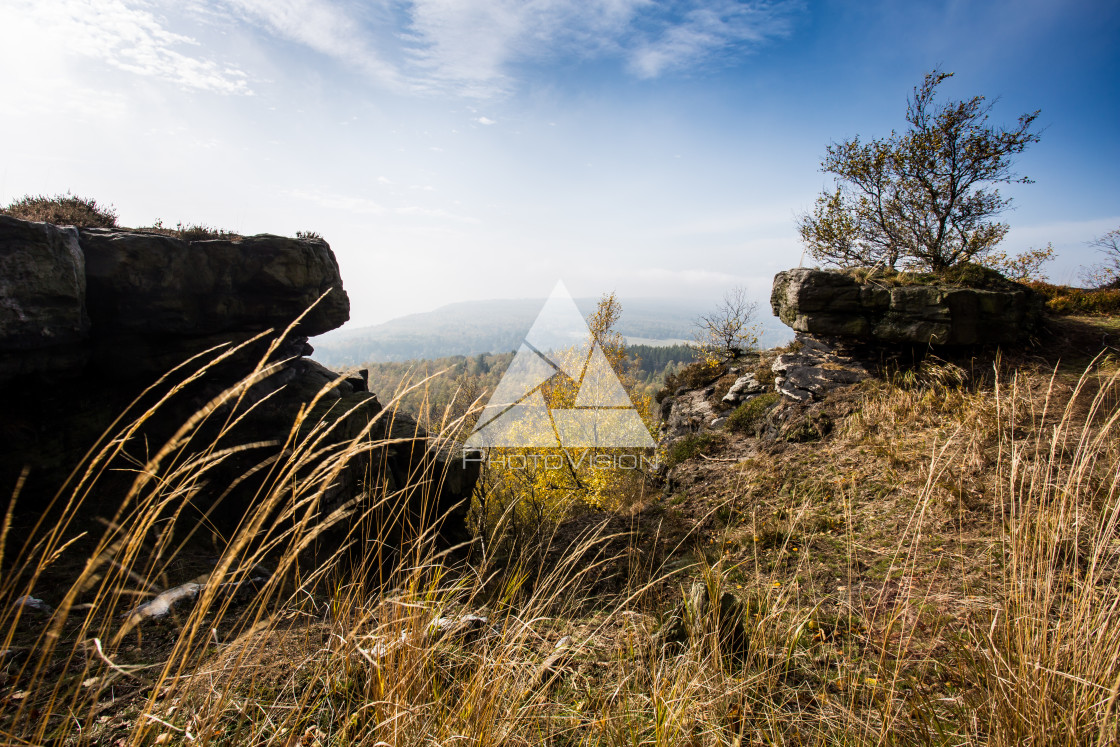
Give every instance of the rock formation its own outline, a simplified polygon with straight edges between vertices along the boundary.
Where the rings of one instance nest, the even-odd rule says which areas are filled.
[[[748,356],[709,371],[693,371],[700,378],[662,395],[660,445],[666,455],[677,442],[699,435],[716,435],[750,420],[750,431],[766,442],[797,442],[822,438],[830,428],[829,394],[891,369],[900,369],[919,363],[932,350],[951,356],[972,346],[1023,344],[1038,330],[1043,316],[1042,299],[1028,287],[1005,279],[993,271],[970,265],[959,268],[960,283],[936,282],[929,276],[869,273],[864,281],[847,272],[799,268],[776,274],[771,295],[772,312],[797,332],[790,347]],[[782,396],[774,405],[772,391]]]
[[[1027,287],[1006,280],[992,288],[957,287],[945,285],[894,285],[873,279],[862,282],[847,273],[806,268],[798,268],[778,273],[775,278],[771,298],[773,313],[797,332],[818,335],[830,335],[891,344],[946,345],[1005,344],[1022,342],[1033,332],[1042,315],[1042,300]]]
[[[134,414],[219,354],[243,346],[179,392],[143,428],[144,443],[161,444],[190,416],[247,375],[267,354],[276,367],[243,394],[238,438],[247,443],[278,441],[282,444],[301,409],[320,395],[307,423],[332,424],[328,443],[341,443],[362,433],[383,409],[362,378],[343,379],[308,358],[307,337],[339,327],[349,319],[349,303],[334,255],[325,241],[267,236],[188,241],[155,232],[61,227],[0,216],[0,405],[5,415],[0,425],[0,504],[7,501],[25,467],[29,474],[18,506],[29,511],[48,498],[96,440],[132,402]],[[365,463],[340,476],[333,490],[341,496],[369,486],[370,477],[398,489],[421,474],[430,475],[439,498],[426,512],[461,524],[475,477],[447,446],[439,448],[411,420],[401,414],[380,417],[368,436],[395,441],[371,452]],[[197,359],[141,396],[159,378],[194,355]],[[230,470],[245,469],[250,462],[235,456],[225,463]]]

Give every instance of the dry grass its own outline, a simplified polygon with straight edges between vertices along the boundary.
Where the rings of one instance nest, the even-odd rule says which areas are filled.
[[[627,518],[602,514],[540,532],[545,548],[529,555],[444,554],[422,533],[391,566],[376,561],[377,523],[354,519],[398,506],[406,495],[384,487],[331,513],[326,521],[356,527],[338,551],[307,561],[322,531],[321,499],[341,469],[378,444],[367,438],[328,448],[322,424],[294,422],[282,459],[260,466],[268,477],[248,518],[228,539],[199,602],[170,621],[133,627],[121,612],[175,581],[175,565],[193,542],[169,521],[227,451],[190,447],[189,435],[220,409],[208,407],[135,471],[132,486],[93,544],[73,520],[122,439],[107,439],[60,499],[62,521],[38,528],[4,569],[1,649],[29,639],[27,656],[7,659],[0,732],[11,743],[355,744],[390,745],[1106,744],[1119,739],[1116,705],[1120,684],[1120,457],[1115,366],[1098,363],[1076,382],[1025,372],[968,385],[951,367],[932,367],[914,377],[865,386],[858,409],[820,444],[786,444],[737,464],[691,459],[676,468],[685,484],[679,495],[648,501]],[[718,619],[701,618],[685,644],[663,644],[654,635],[692,577],[745,600],[746,650],[734,656],[723,646]],[[34,620],[11,600],[36,591],[44,572],[81,546],[89,558],[49,619]],[[262,562],[272,570],[268,581],[235,597],[214,584],[245,580]],[[251,383],[273,372],[265,365],[218,399],[234,403]],[[605,593],[601,580],[618,568],[621,581]],[[487,618],[472,629],[465,614]]]
[[[24,220],[53,223],[53,224],[83,228],[94,227],[109,228],[117,226],[117,214],[115,208],[98,204],[96,200],[81,197],[68,193],[53,196],[39,195],[27,195],[12,202],[7,206],[0,209],[0,213]]]

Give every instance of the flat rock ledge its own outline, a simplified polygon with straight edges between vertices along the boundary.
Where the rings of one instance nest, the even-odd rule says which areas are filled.
[[[797,332],[895,344],[934,345],[966,345],[1019,343],[1027,339],[1041,322],[1043,308],[1042,299],[1028,287],[1007,280],[996,290],[938,285],[892,285],[874,280],[862,282],[845,272],[798,268],[777,273],[773,283],[771,303],[774,314]]]

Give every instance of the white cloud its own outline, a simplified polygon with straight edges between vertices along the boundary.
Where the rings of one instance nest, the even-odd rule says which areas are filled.
[[[801,8],[800,0],[668,0],[530,0],[414,0],[411,13],[411,55],[416,67],[428,77],[430,85],[443,85],[469,95],[489,95],[508,92],[512,84],[510,68],[518,62],[565,54],[579,59],[616,55],[626,60],[628,71],[645,79],[705,62],[717,54],[742,51],[788,32],[791,12]]]
[[[386,213],[386,208],[380,204],[366,198],[354,196],[342,195],[319,190],[289,190],[284,193],[293,198],[307,201],[326,208],[346,211],[361,214],[381,215]]]
[[[491,125],[496,124],[496,120],[491,119],[485,116],[481,116],[476,119],[477,122],[483,125]]]
[[[398,5],[386,0],[361,5],[352,0],[223,0],[240,18],[286,40],[296,42],[364,73],[391,89],[420,93],[449,93],[480,98],[508,95],[516,86],[516,64],[562,56],[578,59],[614,57],[624,61],[628,71],[645,79],[706,62],[713,56],[752,47],[787,31],[789,10],[800,7],[800,0],[662,0],[416,0]]]
[[[450,89],[464,95],[483,97],[508,93],[514,84],[509,68],[515,62],[566,53],[582,57],[617,47],[617,37],[625,33],[639,8],[654,6],[650,0],[441,0],[415,0],[412,5],[410,24],[410,59],[427,87]]]
[[[387,10],[387,3],[368,4],[362,8],[328,0],[226,0],[229,6],[246,20],[261,25],[277,36],[306,46],[319,53],[336,59],[345,65],[359,70],[389,87],[398,88],[404,84],[397,66],[379,54],[375,38],[362,22],[362,13],[373,13]],[[388,23],[388,19],[383,17],[380,23]]]
[[[58,0],[48,3],[31,0],[9,0],[0,7],[0,29],[5,29],[2,38],[5,46],[34,47],[40,54],[48,52],[54,57],[73,56],[97,59],[121,70],[143,76],[165,80],[184,88],[226,94],[251,94],[247,75],[236,67],[222,64],[193,53],[199,45],[195,39],[168,30],[157,16],[146,9],[147,5],[123,0]]]
[[[248,76],[240,67],[207,57],[199,41],[178,28],[172,31],[168,17],[193,20],[203,31],[220,33],[237,21],[332,59],[393,91],[416,93],[450,93],[472,97],[497,97],[514,91],[519,63],[564,57],[576,60],[607,57],[621,60],[630,73],[647,78],[705,63],[718,56],[736,55],[788,31],[789,10],[800,0],[483,0],[416,0],[403,4],[390,0],[225,0],[207,5],[192,0],[182,5],[163,0],[7,0],[0,5],[0,39],[27,48],[32,37],[36,47],[60,56],[93,58],[130,73],[168,81],[183,88],[227,94],[252,94]],[[475,122],[492,125],[495,120],[480,115]]]
[[[642,41],[629,53],[629,68],[641,78],[654,78],[666,72],[700,64],[729,49],[758,46],[769,38],[788,35],[790,26],[790,12],[800,7],[795,4],[780,4],[757,2],[742,3],[735,0],[724,0],[702,3],[688,11],[678,20],[664,23],[659,32]]]
[[[434,218],[451,221],[472,224],[482,224],[479,219],[468,216],[463,216],[438,208],[426,208],[418,206],[405,206],[394,209],[394,213],[404,216],[411,217]]]

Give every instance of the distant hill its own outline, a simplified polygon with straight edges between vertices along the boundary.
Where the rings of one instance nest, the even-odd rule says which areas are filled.
[[[404,316],[375,326],[338,330],[313,338],[314,358],[325,365],[338,368],[369,362],[388,362],[514,351],[519,347],[544,303],[544,299],[502,299],[452,303],[432,311]],[[672,344],[691,339],[694,319],[712,305],[699,301],[668,301],[660,299],[624,299],[622,316],[617,329],[631,344]],[[792,331],[771,315],[768,305],[760,304],[759,322],[763,325],[762,344],[766,348],[792,339]],[[588,316],[595,308],[599,299],[575,299],[579,311]]]

